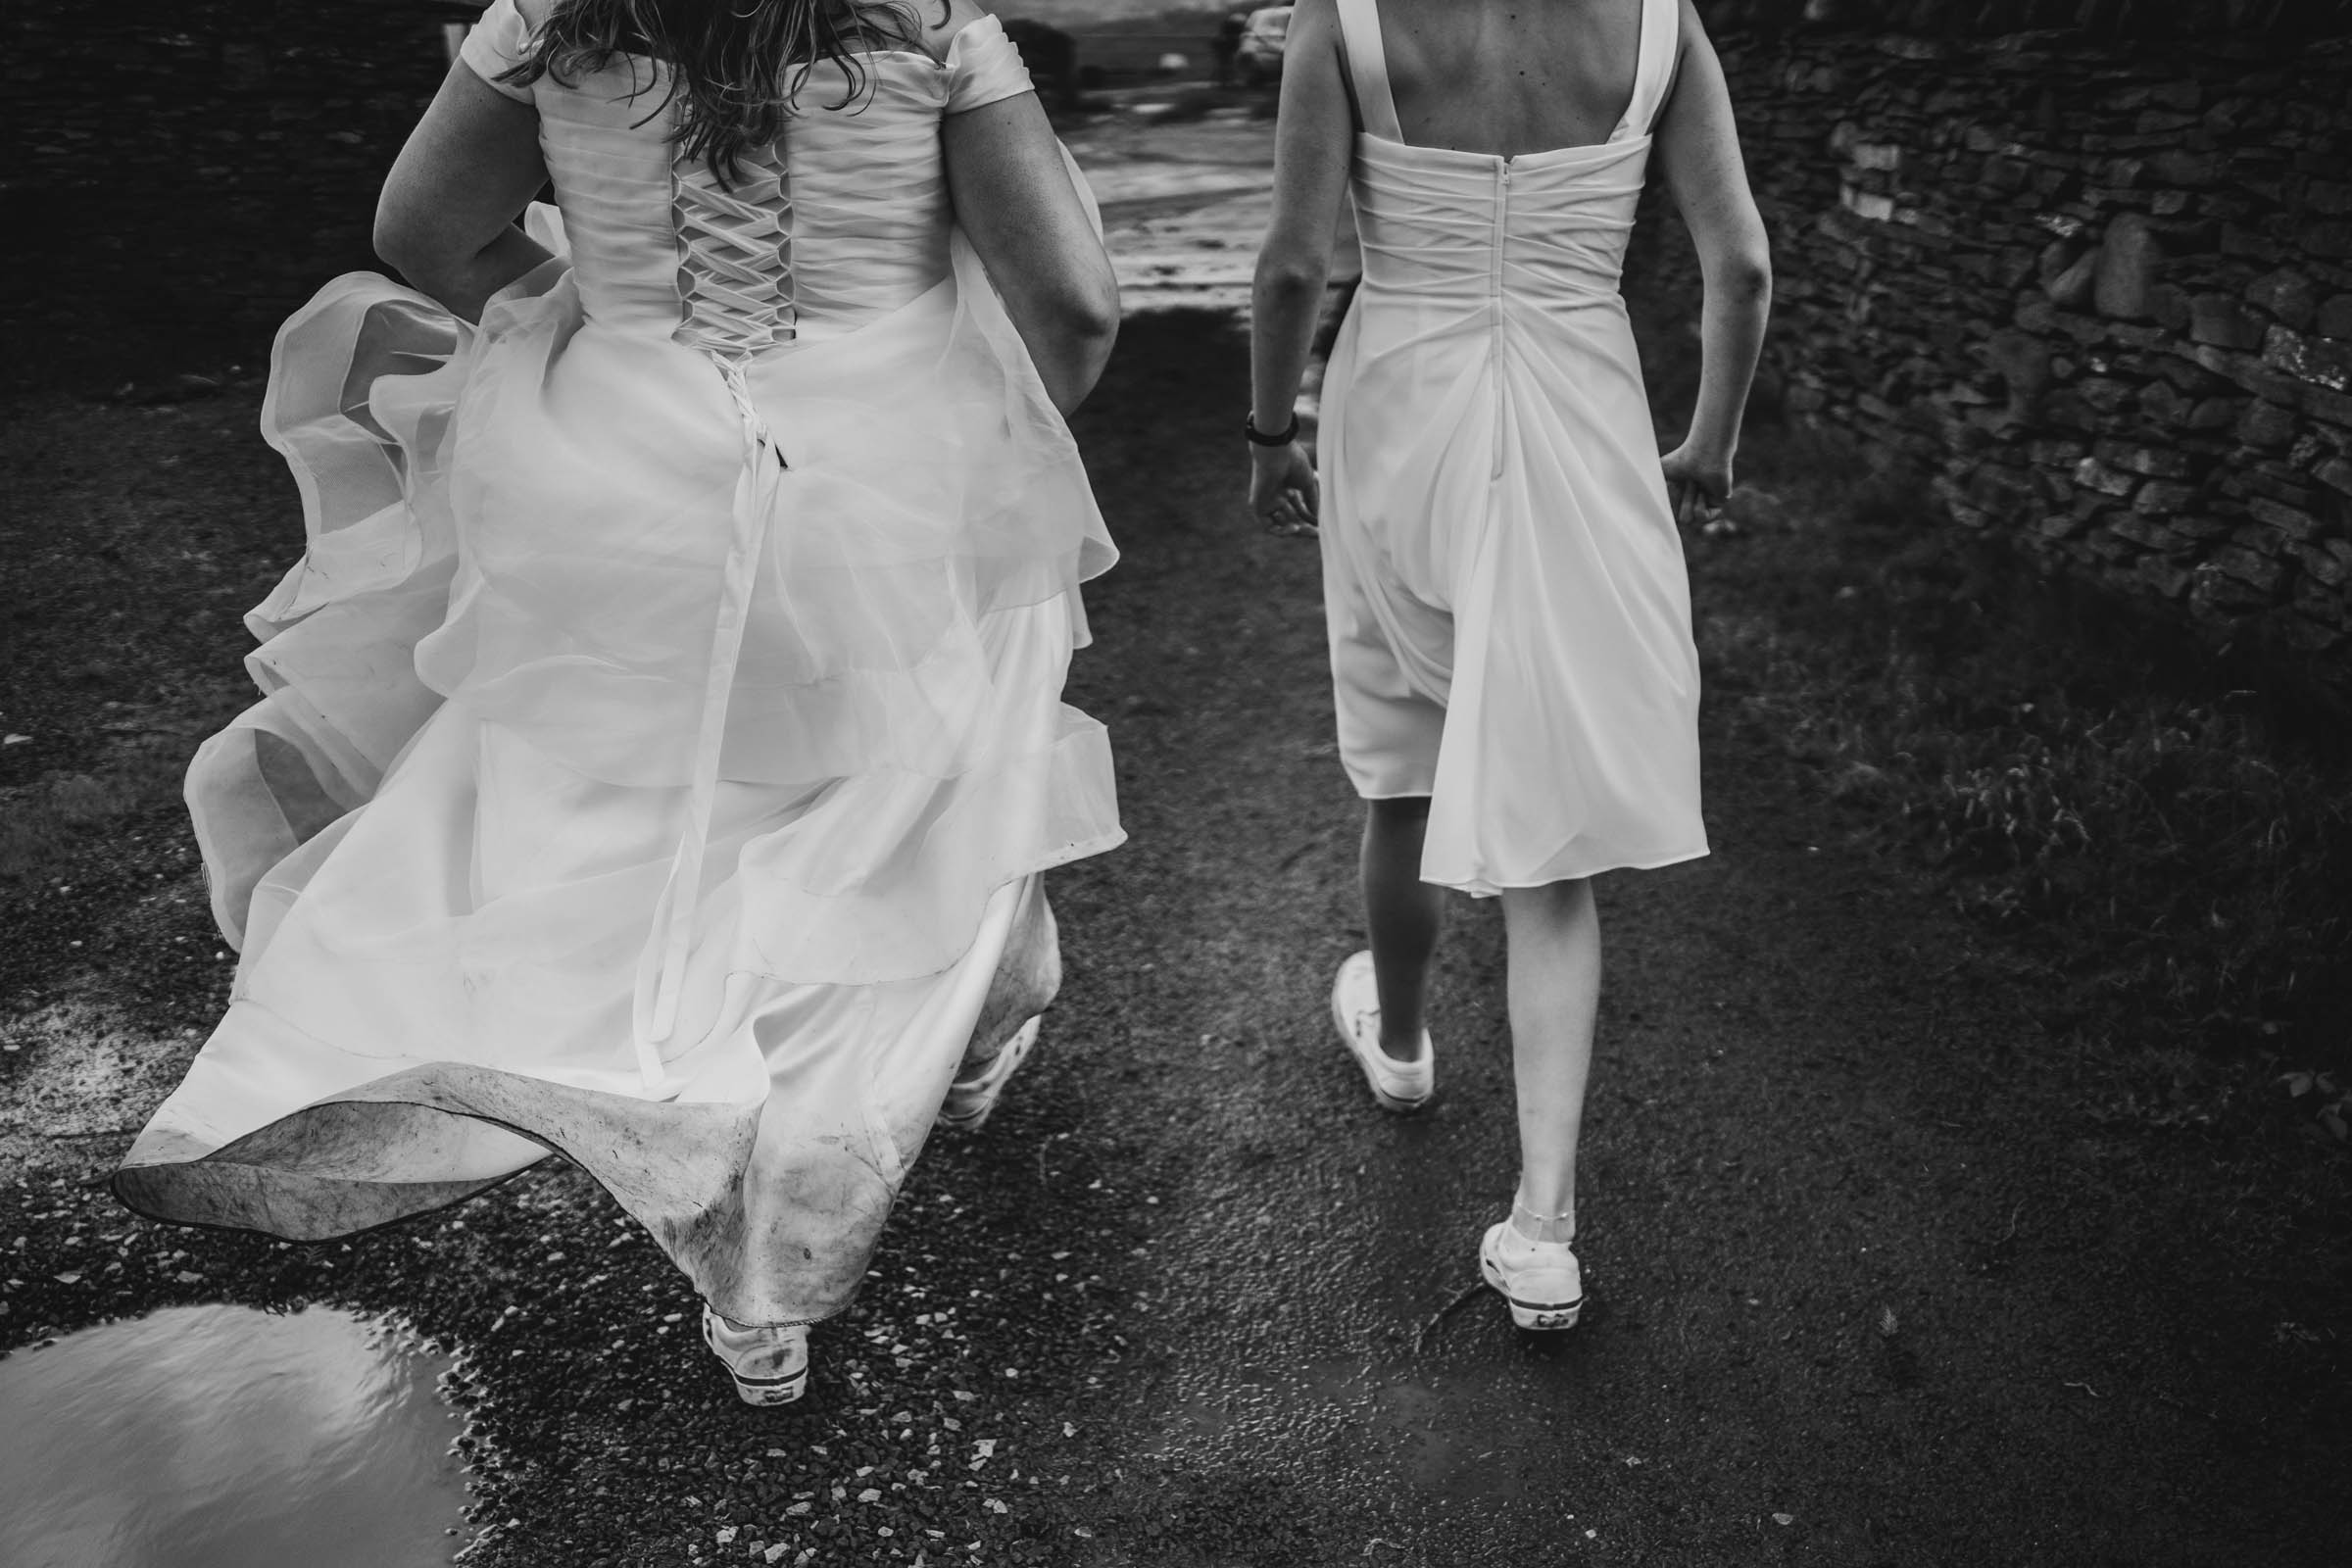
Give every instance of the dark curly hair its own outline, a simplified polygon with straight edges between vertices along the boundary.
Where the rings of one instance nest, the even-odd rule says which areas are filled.
[[[846,108],[871,92],[863,50],[919,46],[922,27],[913,0],[554,0],[526,58],[499,75],[501,80],[524,86],[544,75],[567,85],[628,57],[647,56],[670,67],[666,88],[647,118],[677,102],[677,138],[688,156],[702,159],[722,181],[746,150],[774,140],[813,67],[837,61],[848,79],[844,97],[827,108]]]

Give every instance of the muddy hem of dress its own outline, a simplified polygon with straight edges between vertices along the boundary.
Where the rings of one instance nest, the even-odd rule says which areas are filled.
[[[310,1235],[287,1235],[253,1223],[191,1217],[150,1200],[144,1190],[154,1186],[142,1177],[202,1166],[214,1170],[235,1168],[236,1162],[219,1160],[215,1155],[118,1169],[107,1177],[107,1190],[124,1208],[150,1221],[214,1233],[260,1237],[292,1246],[314,1247],[365,1237],[448,1210],[486,1194],[537,1167],[538,1160],[497,1176],[448,1183],[361,1183],[321,1177],[292,1178],[273,1172],[264,1178],[269,1185],[282,1189],[296,1180],[343,1189],[384,1186],[419,1191],[434,1186],[456,1189],[450,1195],[349,1229]],[[505,1129],[543,1145],[550,1154],[575,1160],[520,1128],[509,1126]],[[265,1126],[264,1131],[285,1127],[305,1113],[300,1110]],[[263,1167],[243,1166],[246,1171],[261,1173]],[[365,1103],[419,1103],[376,1101]]]
[[[624,1197],[590,1164],[551,1138],[509,1120],[456,1109],[415,1099],[343,1097],[320,1101],[262,1125],[247,1136],[293,1133],[304,1119],[336,1107],[365,1106],[389,1112],[425,1111],[448,1119],[490,1124],[538,1146],[546,1152],[514,1170],[490,1176],[440,1182],[374,1181],[313,1175],[222,1158],[220,1152],[187,1159],[119,1167],[107,1180],[108,1191],[123,1207],[151,1221],[208,1232],[258,1237],[288,1245],[312,1247],[346,1243],[452,1210],[537,1168],[546,1155],[557,1156],[588,1176],[624,1212],[636,1218]],[[175,1189],[186,1192],[185,1174],[202,1170],[229,1200],[219,1206],[224,1211],[234,1206],[234,1194],[285,1197],[376,1194],[375,1215],[351,1226],[294,1235],[249,1220],[200,1216],[161,1200]],[[834,1313],[742,1326],[772,1328],[810,1326],[849,1309],[847,1301]],[[613,1097],[637,1104],[667,1103]],[[710,1306],[708,1297],[696,1287],[698,1299]],[[280,1207],[265,1201],[253,1207]]]

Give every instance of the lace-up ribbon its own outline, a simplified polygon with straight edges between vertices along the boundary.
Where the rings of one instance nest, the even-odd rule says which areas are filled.
[[[634,1049],[648,1090],[671,1087],[662,1048],[675,1032],[707,858],[729,704],[744,641],[757,570],[788,462],[749,390],[748,368],[759,352],[794,340],[796,319],[790,253],[792,207],[780,150],[771,145],[743,155],[731,188],[720,184],[705,165],[679,154],[672,163],[672,209],[679,249],[677,275],[681,317],[672,340],[707,354],[719,373],[741,420],[745,457],[733,494],[730,533],[690,777],[688,815],[657,910],[652,943],[661,953],[651,1008],[641,1010]]]
[[[745,151],[723,185],[705,164],[678,151],[671,162],[672,217],[678,251],[677,283],[681,317],[672,341],[712,354],[751,353],[793,339],[797,320],[791,249],[793,213],[788,176],[778,146]]]

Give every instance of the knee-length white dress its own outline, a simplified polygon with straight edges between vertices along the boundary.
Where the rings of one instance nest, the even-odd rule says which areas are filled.
[[[1017,54],[993,19],[964,27],[945,54],[877,51],[850,106],[836,72],[814,72],[783,132],[725,183],[673,148],[656,62],[625,59],[573,84],[495,80],[526,52],[534,24],[514,0],[495,0],[463,50],[480,76],[534,110],[562,219],[535,209],[537,232],[567,252],[496,298],[476,327],[373,273],[334,281],[281,330],[263,423],[299,480],[310,533],[306,558],[251,616],[263,701],[201,750],[187,787],[220,924],[241,951],[229,1010],[113,1179],[130,1206],[160,1217],[311,1239],[355,1232],[465,1199],[558,1150],[589,1171],[660,1241],[713,1308],[747,1325],[814,1321],[845,1305],[960,1060],[985,1055],[1054,995],[1058,949],[1037,873],[1120,840],[1105,734],[1059,700],[1068,659],[1087,636],[1078,584],[1115,559],[1072,443],[949,206],[941,118],[1031,89]]]
[[[1651,147],[1649,129],[1671,84],[1679,26],[1675,0],[1645,0],[1632,102],[1606,142],[1506,157],[1405,144],[1389,84],[1375,0],[1338,0],[1362,129],[1354,141],[1350,184],[1363,259],[1362,280],[1334,347],[1323,387],[1321,544],[1341,756],[1363,798],[1430,797],[1422,877],[1479,895],[1705,855],[1699,808],[1697,684],[1688,582],[1618,278]]]

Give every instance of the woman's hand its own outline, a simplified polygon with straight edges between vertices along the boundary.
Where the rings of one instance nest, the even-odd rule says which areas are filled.
[[[1700,379],[1678,467],[1684,486],[1719,503],[1730,488],[1730,466],[1770,313],[1771,248],[1745,175],[1730,98],[1721,66],[1690,0],[1679,0],[1682,12],[1680,61],[1676,84],[1655,128],[1654,160],[1694,242],[1703,281]],[[1677,496],[1677,518],[1688,521],[1692,503]],[[1720,465],[1693,462],[1703,452],[1722,454]]]
[[[1311,536],[1317,533],[1318,482],[1311,458],[1296,439],[1282,447],[1251,445],[1250,510],[1270,534],[1289,537]]]
[[[1730,458],[1694,450],[1689,440],[1660,460],[1671,507],[1677,525],[1693,526],[1708,520],[1727,499],[1734,485]]]
[[[1252,275],[1250,405],[1259,430],[1284,429],[1264,416],[1290,418],[1308,363],[1315,329],[1325,308],[1331,250],[1347,185],[1353,132],[1334,0],[1302,0],[1294,14],[1285,56],[1276,136],[1273,208]],[[1252,446],[1251,509],[1263,526],[1276,535],[1314,535],[1318,489],[1312,462],[1296,442],[1278,447]]]

